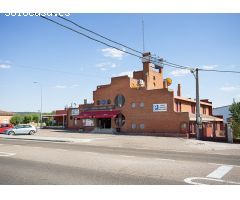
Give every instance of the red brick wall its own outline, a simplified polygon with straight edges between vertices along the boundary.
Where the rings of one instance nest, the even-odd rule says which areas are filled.
[[[116,78],[112,79],[111,86],[102,88],[98,88],[94,93],[94,103],[98,100],[105,99],[110,99],[114,105],[114,100],[116,96],[120,94],[125,97],[125,103],[123,107],[119,108],[122,112],[126,119],[125,124],[120,131],[126,132],[141,133],[139,132],[150,133],[166,133],[164,132],[173,133],[178,133],[181,131],[180,128],[182,122],[188,123],[189,118],[187,113],[178,113],[174,112],[174,95],[172,91],[168,91],[168,89],[163,89],[147,90],[144,88],[137,89],[133,89],[129,87],[130,82],[130,78],[126,77]],[[153,104],[164,104],[165,102],[167,105],[167,112],[153,112]],[[132,129],[132,123],[136,123],[136,129]],[[144,107],[142,109],[140,106],[141,101],[144,103]],[[144,129],[140,129],[140,124],[144,124]],[[136,105],[136,108],[132,108],[133,101]],[[111,124],[115,126],[114,122]]]

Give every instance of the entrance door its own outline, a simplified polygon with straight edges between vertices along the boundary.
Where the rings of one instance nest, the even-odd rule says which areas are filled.
[[[111,127],[111,118],[101,118],[99,119],[98,120],[98,127],[102,129],[110,129]]]

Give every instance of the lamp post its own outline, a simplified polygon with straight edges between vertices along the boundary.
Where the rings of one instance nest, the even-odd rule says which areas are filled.
[[[40,82],[32,82],[35,84],[39,84],[41,93],[39,94],[41,94],[41,98],[40,111],[40,129],[42,126],[42,86]]]

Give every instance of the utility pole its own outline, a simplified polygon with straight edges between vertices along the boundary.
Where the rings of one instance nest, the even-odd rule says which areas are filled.
[[[200,106],[199,89],[199,78],[198,73],[199,69],[197,67],[196,69],[192,69],[191,72],[194,76],[196,81],[196,138],[199,140],[203,139],[202,138],[202,120],[200,114]]]

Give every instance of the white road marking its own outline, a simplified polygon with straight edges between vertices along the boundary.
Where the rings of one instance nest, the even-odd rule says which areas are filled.
[[[0,152],[0,157],[7,157],[16,155],[16,153],[12,153],[4,152]]]
[[[213,163],[207,163],[210,164],[223,166],[228,164]],[[229,166],[236,167],[240,167],[240,165],[228,165]]]
[[[218,182],[223,183],[233,184],[240,185],[240,183],[231,181],[227,181],[219,179],[210,178],[200,177],[188,177],[190,178],[185,178],[184,181],[185,182],[189,184],[196,185],[209,185],[207,184],[200,183],[198,182],[194,182],[194,180],[205,180]]]
[[[156,158],[155,160],[160,161],[168,161],[175,162],[175,160],[169,159],[160,158]]]
[[[213,178],[220,179],[230,171],[233,167],[233,166],[228,165],[224,165],[219,167],[218,168],[208,175],[205,177],[209,178]]]
[[[133,156],[123,155],[119,155],[126,158],[132,158],[136,156]]]

